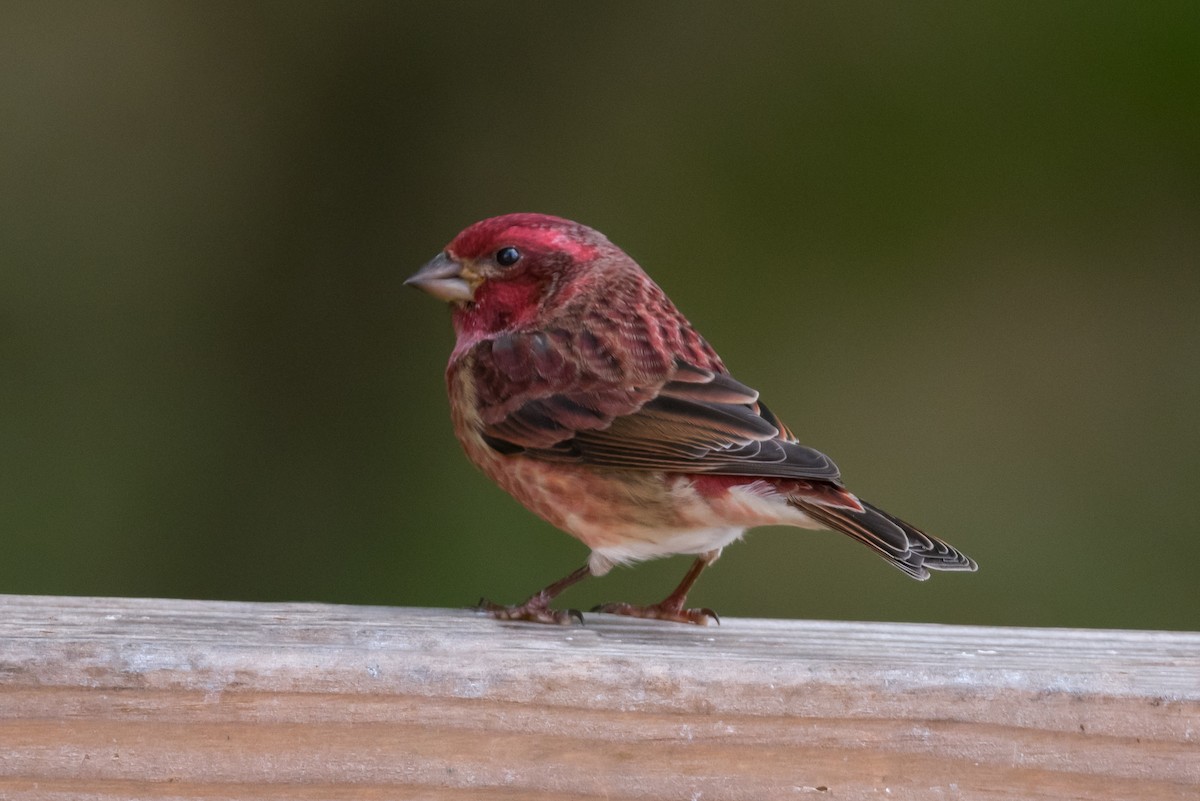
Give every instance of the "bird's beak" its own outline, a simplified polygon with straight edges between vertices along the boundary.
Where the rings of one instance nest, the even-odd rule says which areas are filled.
[[[405,285],[412,286],[423,290],[441,300],[449,302],[464,302],[472,300],[475,287],[478,283],[478,277],[462,264],[443,252],[439,254],[423,266],[420,270],[405,281]]]

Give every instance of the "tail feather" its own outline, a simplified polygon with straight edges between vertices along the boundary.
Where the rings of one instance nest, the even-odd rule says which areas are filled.
[[[978,565],[970,558],[942,540],[927,534],[911,525],[860,499],[862,511],[830,506],[792,497],[791,502],[803,510],[807,515],[831,529],[842,532],[865,544],[898,568],[917,580],[929,579],[929,570],[950,571],[976,571]]]

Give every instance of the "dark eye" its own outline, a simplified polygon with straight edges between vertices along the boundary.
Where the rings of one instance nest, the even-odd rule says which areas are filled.
[[[497,263],[501,266],[505,267],[510,266],[517,262],[521,256],[520,252],[515,247],[509,246],[497,251],[495,258]]]

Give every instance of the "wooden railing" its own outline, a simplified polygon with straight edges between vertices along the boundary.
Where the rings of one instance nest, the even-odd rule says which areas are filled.
[[[1200,799],[1200,633],[1008,628],[735,619],[708,628],[590,615],[583,627],[501,623],[461,610],[125,599],[0,596],[0,798],[9,799],[703,799]]]

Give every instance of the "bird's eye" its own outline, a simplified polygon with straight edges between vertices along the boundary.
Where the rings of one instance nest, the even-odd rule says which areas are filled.
[[[521,256],[520,252],[515,247],[509,246],[497,251],[495,258],[497,263],[501,266],[505,267],[510,266],[517,262]]]

